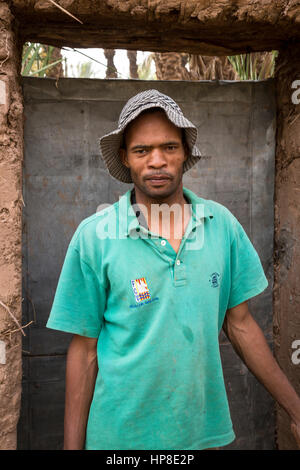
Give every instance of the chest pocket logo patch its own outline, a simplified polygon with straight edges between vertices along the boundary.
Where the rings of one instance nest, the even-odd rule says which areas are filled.
[[[209,280],[210,283],[213,288],[219,287],[220,284],[219,283],[220,274],[216,272],[215,272],[211,274]]]
[[[136,302],[138,302],[138,303],[151,298],[148,286],[145,278],[143,277],[144,278],[134,279],[136,280],[131,280],[131,284],[135,297]]]

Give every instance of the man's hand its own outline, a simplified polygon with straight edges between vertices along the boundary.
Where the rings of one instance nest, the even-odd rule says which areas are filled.
[[[279,404],[289,414],[291,421],[291,431],[296,441],[298,447],[300,448],[300,398],[275,359],[269,347],[261,329],[255,321],[248,309],[247,302],[243,302],[235,307],[227,310],[223,326],[223,330],[237,353],[249,369],[268,391]]]
[[[300,450],[300,423],[297,424],[297,423],[292,422],[291,425],[291,430],[297,444]]]

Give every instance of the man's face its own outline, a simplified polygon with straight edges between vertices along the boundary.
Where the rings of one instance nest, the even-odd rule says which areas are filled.
[[[130,169],[132,180],[136,187],[148,197],[157,199],[166,198],[175,193],[182,181],[183,169],[183,164],[187,156],[182,140],[182,130],[169,121],[164,112],[158,112],[149,114],[141,115],[130,124],[126,133],[126,149],[121,149],[120,154],[123,164]]]

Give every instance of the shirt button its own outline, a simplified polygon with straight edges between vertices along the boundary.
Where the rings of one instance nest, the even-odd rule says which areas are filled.
[[[178,265],[180,265],[181,261],[179,260],[177,260],[176,263]]]
[[[164,240],[162,240],[161,243],[162,246],[165,246],[166,245],[166,241]]]

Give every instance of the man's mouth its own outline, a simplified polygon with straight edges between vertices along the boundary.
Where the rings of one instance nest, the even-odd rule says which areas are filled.
[[[158,186],[164,184],[171,179],[167,176],[152,176],[145,179],[147,179],[153,185]]]
[[[169,180],[170,178],[169,176],[165,175],[152,175],[154,176],[150,176],[146,178],[147,180],[154,181],[162,181]]]

